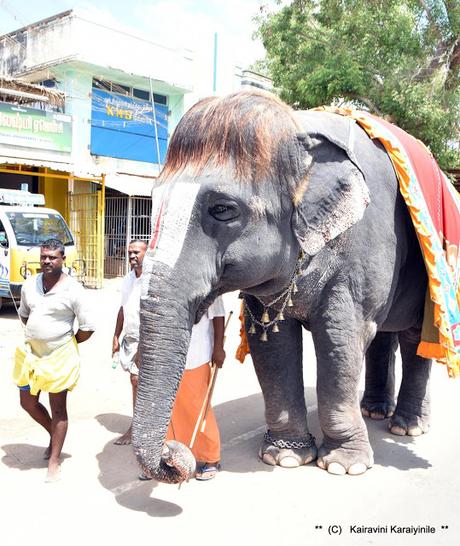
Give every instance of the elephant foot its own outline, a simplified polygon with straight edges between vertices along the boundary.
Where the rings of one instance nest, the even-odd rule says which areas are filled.
[[[361,403],[361,412],[364,417],[368,417],[375,420],[382,420],[386,418],[390,417],[394,414],[395,406],[394,401],[385,401],[373,402],[368,400],[364,397]]]
[[[396,412],[392,417],[389,424],[389,429],[391,433],[400,436],[404,436],[406,435],[416,437],[428,432],[429,428],[429,419],[427,416],[421,417],[416,415],[402,414]]]
[[[317,455],[317,450],[314,437],[308,433],[307,438],[300,440],[284,440],[274,438],[269,431],[264,436],[264,442],[259,451],[259,457],[265,463],[272,466],[278,465],[285,468],[293,468],[305,465],[316,459]]]
[[[354,443],[348,442],[338,447],[332,446],[325,440],[318,453],[317,465],[331,474],[338,475],[358,475],[364,473],[373,466],[373,451],[368,443],[360,447]]]

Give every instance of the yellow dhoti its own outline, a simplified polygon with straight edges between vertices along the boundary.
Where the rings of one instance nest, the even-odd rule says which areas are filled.
[[[48,356],[39,357],[33,354],[31,350],[30,346],[27,342],[22,346],[17,347],[15,354],[15,363],[13,373],[13,380],[18,387],[30,386],[30,393],[35,396],[41,391],[56,393],[62,392],[65,390],[72,390],[78,381],[80,373],[80,361],[77,343],[74,337],[66,343],[53,351]]]
[[[176,440],[187,445],[190,444],[199,414],[202,408],[210,378],[210,367],[208,363],[196,368],[185,371],[177,393],[170,424],[167,433],[166,440]],[[206,426],[203,432],[200,432],[201,424],[193,446],[192,451],[197,461],[214,463],[220,461],[220,435],[214,413],[210,406],[206,418]]]

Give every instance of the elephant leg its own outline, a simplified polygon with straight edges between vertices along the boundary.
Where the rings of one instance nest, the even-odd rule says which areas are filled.
[[[420,329],[410,329],[399,333],[399,340],[402,363],[402,378],[395,411],[388,426],[393,434],[402,435],[417,436],[427,432],[429,428],[430,408],[429,382],[432,360],[421,357],[416,354],[417,348],[420,341]]]
[[[393,332],[378,332],[375,337],[366,353],[366,358],[365,391],[361,403],[361,410],[363,415],[375,419],[384,419],[393,415],[395,407],[395,355],[398,345],[398,334]]]
[[[262,390],[265,404],[265,416],[268,429],[258,455],[266,464],[287,467],[297,467],[308,463],[317,458],[317,451],[315,442],[308,429],[302,369],[302,325],[296,320],[288,318],[279,323],[279,333],[274,333],[269,329],[267,341],[260,341],[261,329],[257,326],[257,333],[253,335],[249,334],[248,339],[256,373]],[[263,310],[259,302],[253,298],[245,297],[255,317],[260,317]],[[246,325],[247,331],[251,322],[247,319]]]
[[[323,442],[319,450],[317,464],[332,474],[361,474],[373,465],[373,452],[369,442],[367,429],[360,410],[359,387],[360,376],[364,360],[364,353],[375,334],[375,324],[356,317],[351,296],[343,290],[335,296],[312,329],[313,340],[315,345],[317,360],[317,379],[318,413],[323,436]],[[349,305],[344,307],[348,299]]]

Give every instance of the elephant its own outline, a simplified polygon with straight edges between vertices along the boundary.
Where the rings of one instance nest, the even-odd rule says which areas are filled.
[[[373,140],[352,120],[324,111],[296,111],[271,93],[244,90],[222,97],[203,98],[182,117],[171,138],[165,164],[153,193],[152,239],[144,260],[140,329],[140,375],[133,420],[133,445],[140,467],[156,480],[174,483],[190,478],[194,466],[186,445],[164,441],[177,389],[183,373],[191,329],[218,294],[239,290],[243,298],[250,351],[264,399],[267,430],[262,441],[259,455],[265,463],[294,468],[316,460],[319,467],[333,474],[362,474],[373,465],[373,454],[362,413],[378,418],[390,416],[393,433],[418,435],[429,430],[429,382],[431,361],[415,354],[420,339],[427,282],[427,275],[416,234],[400,192],[394,169],[381,143]],[[318,415],[323,438],[319,449],[308,428],[302,371],[302,329],[310,330],[316,354]],[[396,406],[394,402],[394,352],[399,342],[402,358],[402,379]],[[366,361],[366,390],[361,404],[359,396],[359,379]]]

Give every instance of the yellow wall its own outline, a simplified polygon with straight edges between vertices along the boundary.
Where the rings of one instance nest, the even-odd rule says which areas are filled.
[[[96,191],[93,183],[89,181],[83,180],[75,180],[74,182],[73,189],[73,193],[76,194],[84,194],[93,193]]]
[[[53,178],[53,172],[45,168],[40,170],[39,181],[39,192],[45,195],[45,206],[57,210],[69,223],[69,212],[68,187],[69,185],[68,180],[56,178]],[[90,181],[84,180],[74,180],[73,185],[73,194],[90,194],[96,191],[95,184]],[[61,175],[64,173],[58,173]]]
[[[39,178],[39,193],[45,194],[45,206],[57,210],[68,222],[68,181],[66,180],[53,178],[53,173],[45,169],[41,169],[41,175]]]
[[[80,278],[87,287],[98,288],[102,287],[104,259],[104,187],[88,181],[77,180],[73,181],[73,189],[70,200],[69,226],[76,239],[78,254],[85,264],[85,274]]]

